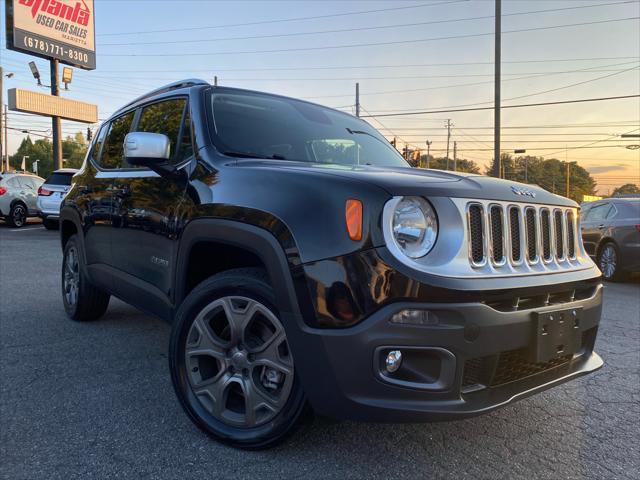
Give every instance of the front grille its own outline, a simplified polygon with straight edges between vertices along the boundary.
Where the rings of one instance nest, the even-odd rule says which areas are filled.
[[[552,257],[551,256],[551,230],[550,213],[548,209],[542,209],[540,213],[540,222],[542,246],[542,256],[545,261],[550,261]]]
[[[512,252],[511,257],[514,262],[520,262],[521,258],[521,246],[520,223],[520,212],[518,208],[512,206],[509,210],[510,229]]]
[[[571,211],[567,211],[567,235],[568,257],[571,259],[575,259],[576,255],[575,234],[574,230],[575,228],[574,213]]]
[[[483,218],[484,214],[483,207],[477,204],[473,204],[469,206],[468,213],[468,225],[470,237],[470,256],[473,263],[477,265],[482,264],[485,258],[484,249],[484,235]]]
[[[557,209],[554,213],[554,222],[555,240],[556,254],[559,259],[563,259],[565,255],[564,250],[564,229],[563,212]]]
[[[489,269],[491,265],[497,269],[510,266],[517,270],[528,271],[535,265],[539,265],[536,271],[542,271],[541,267],[545,269],[574,268],[576,264],[579,239],[574,209],[521,204],[509,204],[474,201],[467,204],[467,218],[469,259],[472,267]],[[490,260],[489,266],[486,260]]]
[[[526,223],[527,245],[527,250],[528,260],[531,262],[535,262],[537,259],[537,253],[538,249],[537,240],[536,215],[535,209],[531,207],[526,209]]]
[[[492,248],[492,258],[493,262],[498,264],[504,262],[504,236],[502,207],[498,205],[494,205],[490,207],[491,244]]]

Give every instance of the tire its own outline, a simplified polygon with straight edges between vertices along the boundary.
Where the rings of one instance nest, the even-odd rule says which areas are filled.
[[[614,242],[606,242],[601,248],[598,254],[597,260],[598,266],[602,273],[604,281],[622,281],[626,279],[628,275],[626,271],[624,271],[620,265],[620,261],[621,261],[618,248]]]
[[[10,210],[9,215],[6,219],[10,226],[14,228],[21,228],[25,225],[27,221],[28,213],[26,206],[19,202],[13,205]]]
[[[195,424],[214,439],[237,448],[248,449],[264,449],[281,442],[309,417],[310,409],[295,371],[284,328],[274,307],[274,294],[265,272],[259,269],[245,268],[226,271],[205,280],[190,293],[179,308],[172,330],[169,351],[169,364],[173,386],[183,409]]]
[[[58,230],[59,228],[59,223],[57,220],[53,220],[45,218],[44,220],[43,218],[43,226],[48,230]]]
[[[64,249],[61,279],[63,304],[68,317],[73,320],[81,322],[99,319],[106,311],[110,300],[110,295],[95,287],[86,276],[83,257],[78,240],[76,235],[72,235],[67,242]]]

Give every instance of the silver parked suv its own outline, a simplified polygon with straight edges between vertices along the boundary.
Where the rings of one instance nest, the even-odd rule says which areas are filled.
[[[28,217],[33,216],[37,216],[38,212],[37,201],[37,191],[44,181],[41,177],[27,173],[3,173],[0,176],[0,214],[10,226],[19,228],[25,225]]]
[[[37,206],[45,228],[50,230],[58,228],[59,221],[60,205],[63,199],[70,188],[73,175],[79,171],[77,169],[63,168],[55,171],[48,177],[44,183],[38,190]]]

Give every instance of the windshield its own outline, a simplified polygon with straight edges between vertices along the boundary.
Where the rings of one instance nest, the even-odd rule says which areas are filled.
[[[397,167],[408,167],[407,163],[389,142],[367,123],[347,114],[297,100],[254,93],[217,91],[209,96],[215,125],[213,135],[215,146],[224,154],[239,157],[302,161],[313,163],[349,165],[367,165]]]

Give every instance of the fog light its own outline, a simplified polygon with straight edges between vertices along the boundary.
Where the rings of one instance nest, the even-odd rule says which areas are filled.
[[[397,350],[393,350],[388,353],[386,359],[386,370],[390,373],[396,372],[400,368],[402,361],[402,355],[401,351]]]
[[[415,310],[403,310],[394,314],[391,318],[391,323],[422,325],[437,325],[438,321],[437,317],[426,310]]]

